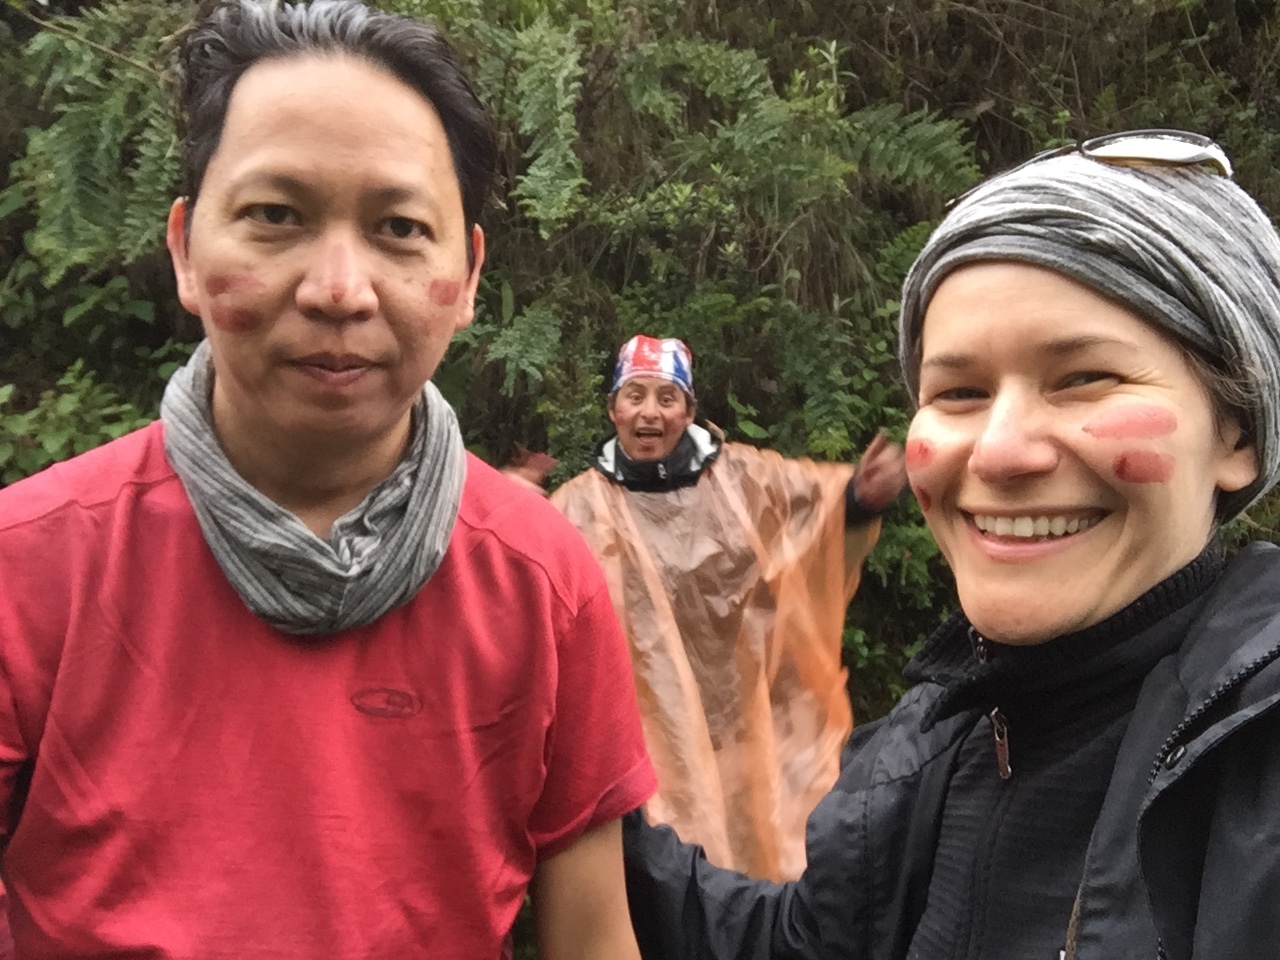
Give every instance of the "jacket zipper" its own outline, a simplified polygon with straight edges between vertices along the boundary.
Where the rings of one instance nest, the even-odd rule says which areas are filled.
[[[998,774],[1003,781],[1012,777],[1012,768],[1010,763],[1008,739],[1008,724],[1007,719],[999,708],[995,707],[987,715],[990,724],[993,748],[997,764]],[[987,641],[970,625],[969,636],[976,659],[981,663],[986,663],[988,659]]]
[[[1176,748],[1186,732],[1200,721],[1216,704],[1220,698],[1274,660],[1277,654],[1274,649],[1252,660],[1243,666],[1234,674],[1218,685],[1193,713],[1184,718],[1166,740],[1156,755],[1148,780],[1148,788],[1154,783],[1161,767]],[[1167,960],[1168,956],[1162,939],[1157,933],[1157,960]]]
[[[1012,775],[1012,769],[1009,761],[1008,730],[1007,720],[998,707],[991,710],[988,716],[991,726],[992,738],[999,776],[1003,780],[1008,780]]]
[[[1243,666],[1234,674],[1219,684],[1194,712],[1184,718],[1166,740],[1156,755],[1148,779],[1148,787],[1153,783],[1166,759],[1179,744],[1187,730],[1197,724],[1202,717],[1210,711],[1225,694],[1277,658],[1275,649],[1252,660]]]

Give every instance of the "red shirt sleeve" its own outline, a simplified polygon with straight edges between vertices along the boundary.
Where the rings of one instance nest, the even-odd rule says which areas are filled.
[[[555,715],[547,741],[547,773],[543,791],[530,818],[529,829],[541,860],[564,850],[587,830],[617,818],[645,802],[656,789],[656,779],[644,743],[628,647],[601,576],[597,571],[591,581],[598,586],[569,622],[558,643],[558,681],[555,699]]]

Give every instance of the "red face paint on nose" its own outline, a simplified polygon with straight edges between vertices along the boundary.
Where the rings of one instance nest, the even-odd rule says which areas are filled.
[[[1114,439],[1149,439],[1169,435],[1177,429],[1177,419],[1174,413],[1162,407],[1145,404],[1130,404],[1106,412],[1092,419],[1083,426],[1084,432],[1097,438]]]
[[[1166,483],[1173,475],[1174,461],[1170,455],[1149,451],[1134,450],[1125,452],[1116,457],[1113,466],[1116,475],[1120,480],[1130,483]]]
[[[929,510],[932,506],[932,499],[927,490],[921,487],[913,485],[912,490],[923,510]]]
[[[345,252],[336,246],[329,250],[327,270],[330,280],[330,295],[333,303],[340,303],[347,294],[350,284],[350,277]]]
[[[905,451],[906,465],[910,468],[918,468],[927,466],[935,456],[935,448],[929,441],[914,439],[907,441]]]
[[[438,279],[431,282],[429,292],[432,302],[439,306],[445,307],[454,305],[459,297],[462,285],[460,281],[443,279]]]

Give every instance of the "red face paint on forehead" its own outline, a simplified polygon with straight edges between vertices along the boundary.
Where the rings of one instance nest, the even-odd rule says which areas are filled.
[[[1163,407],[1149,404],[1128,404],[1095,416],[1083,426],[1084,432],[1098,438],[1113,439],[1148,439],[1170,435],[1178,428],[1177,418],[1173,412]]]
[[[265,288],[263,282],[249,274],[219,274],[210,277],[206,283],[206,289],[210,296],[216,297],[227,294],[259,293]]]
[[[1118,479],[1128,483],[1165,483],[1172,477],[1174,466],[1174,459],[1169,455],[1151,451],[1133,450],[1119,454],[1112,465]]]
[[[445,307],[454,305],[458,299],[462,286],[461,281],[444,279],[432,280],[429,289],[429,294],[432,302],[439,306]]]
[[[926,466],[934,459],[935,451],[933,444],[925,440],[913,439],[907,441],[905,451],[906,464],[910,468],[917,468]]]

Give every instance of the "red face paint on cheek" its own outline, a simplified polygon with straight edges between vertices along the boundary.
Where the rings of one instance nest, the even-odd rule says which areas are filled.
[[[460,294],[462,285],[460,281],[454,280],[438,279],[431,282],[429,290],[430,299],[438,306],[447,307],[455,304]]]
[[[906,463],[909,469],[913,469],[925,467],[934,459],[935,451],[934,445],[925,440],[914,439],[907,441],[905,451]]]
[[[1177,429],[1177,419],[1174,413],[1162,407],[1143,404],[1130,404],[1106,412],[1090,420],[1082,428],[1085,433],[1098,438],[1113,439],[1150,439],[1169,435]]]
[[[210,277],[206,283],[206,290],[211,297],[217,297],[227,294],[252,294],[261,292],[264,288],[263,282],[249,274],[218,274]]]
[[[1155,452],[1134,450],[1125,452],[1116,457],[1113,468],[1118,479],[1128,483],[1165,483],[1172,477],[1174,465],[1172,456]]]
[[[218,329],[230,333],[243,333],[260,325],[261,318],[253,311],[235,303],[236,298],[260,293],[266,287],[263,282],[249,274],[218,274],[210,277],[205,284],[206,290],[213,302],[210,307],[209,322]],[[226,299],[234,301],[228,303]]]
[[[211,306],[209,321],[218,329],[228,333],[244,333],[258,326],[261,321],[258,315],[249,310],[230,307],[216,303]]]
[[[932,508],[932,499],[927,490],[919,486],[913,485],[912,490],[918,501],[922,509],[927,511]]]

